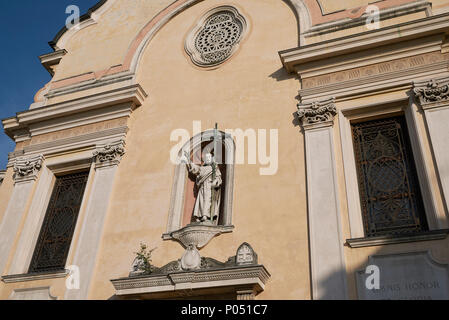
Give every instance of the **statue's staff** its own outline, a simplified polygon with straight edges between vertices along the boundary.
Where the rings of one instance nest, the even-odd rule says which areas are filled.
[[[217,153],[218,135],[218,125],[216,122],[214,132],[214,154],[211,166],[212,166],[212,183],[214,183],[216,178],[216,172],[217,164],[215,160],[216,158]],[[217,191],[215,187],[213,186],[212,185],[211,192],[211,202],[210,218],[212,223],[213,223],[214,215],[215,215]]]

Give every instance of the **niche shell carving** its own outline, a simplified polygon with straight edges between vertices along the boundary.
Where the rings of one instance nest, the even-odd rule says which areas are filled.
[[[238,49],[240,43],[247,29],[247,23],[243,16],[240,14],[236,8],[229,6],[221,6],[209,11],[197,24],[189,34],[186,40],[185,47],[186,51],[189,55],[193,63],[201,67],[212,67],[222,63],[230,58],[234,52]]]

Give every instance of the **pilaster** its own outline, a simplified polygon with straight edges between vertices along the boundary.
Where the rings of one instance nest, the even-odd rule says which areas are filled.
[[[334,151],[333,124],[334,118],[337,113],[333,98],[325,100],[298,105],[298,116],[302,124],[305,136],[308,195],[308,208],[312,285],[313,299],[347,299],[347,293],[346,274],[338,198],[338,191],[336,175],[336,167]]]

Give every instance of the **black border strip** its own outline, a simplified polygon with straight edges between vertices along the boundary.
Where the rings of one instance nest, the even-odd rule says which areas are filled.
[[[84,21],[90,18],[92,14],[93,13],[107,2],[107,0],[100,0],[100,1],[88,10],[86,14],[82,15],[80,18],[80,22]],[[52,50],[56,50],[56,45],[59,40],[68,29],[65,25],[56,35],[53,39],[47,43],[54,49]]]

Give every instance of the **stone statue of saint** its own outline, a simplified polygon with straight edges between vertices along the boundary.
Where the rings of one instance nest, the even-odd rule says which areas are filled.
[[[209,224],[218,224],[221,196],[222,177],[218,165],[214,162],[212,154],[206,153],[203,160],[204,164],[202,166],[192,163],[188,154],[186,153],[181,158],[181,162],[186,163],[188,170],[196,176],[196,185],[198,189],[198,193],[194,209],[193,215],[196,221],[199,222]]]

